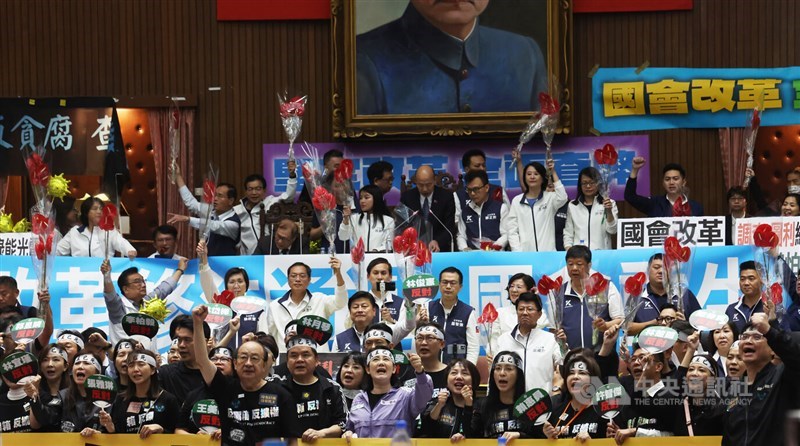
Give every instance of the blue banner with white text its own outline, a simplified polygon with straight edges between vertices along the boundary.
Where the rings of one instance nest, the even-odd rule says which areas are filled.
[[[529,273],[538,281],[542,274],[553,276],[564,273],[565,261],[564,252],[521,253],[472,251],[464,253],[433,253],[433,272],[435,276],[447,266],[456,266],[465,276],[460,298],[480,311],[487,303],[491,302],[498,308],[509,304],[505,290],[509,276],[519,272]],[[102,290],[102,277],[99,270],[102,259],[57,257],[50,291],[56,329],[84,329],[92,326],[107,329],[108,321]],[[328,264],[328,255],[290,256],[217,257],[209,260],[217,290],[221,289],[225,271],[232,267],[242,267],[248,272],[250,283],[248,294],[276,300],[288,291],[287,268],[295,262],[304,262],[312,268],[312,276],[309,291],[333,296],[336,280]],[[753,260],[754,252],[752,246],[696,247],[692,260],[690,286],[702,307],[720,311],[738,299],[738,265],[745,260]],[[648,258],[660,249],[593,251],[592,268],[610,277],[620,290],[627,277],[641,271],[646,272]],[[174,292],[167,297],[170,313],[159,334],[158,345],[161,351],[169,346],[167,328],[172,318],[179,314],[189,314],[194,306],[205,301],[200,284],[196,259],[192,260]],[[136,259],[132,262],[123,258],[114,258],[112,262],[112,278],[115,283],[121,271],[135,265],[146,280],[148,291],[173,274],[178,261],[159,259]],[[0,275],[9,275],[17,279],[22,305],[35,304],[36,275],[32,269],[30,257],[0,256]],[[347,308],[337,312],[331,319],[337,332],[343,330]],[[341,256],[343,273],[351,268],[350,256]],[[350,294],[356,289],[350,274],[344,274]],[[379,255],[369,253],[364,261],[368,262]],[[395,264],[394,255],[387,255],[389,262]]]

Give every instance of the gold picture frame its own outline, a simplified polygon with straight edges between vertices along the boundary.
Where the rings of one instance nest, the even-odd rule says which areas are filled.
[[[444,137],[480,135],[486,136],[520,133],[534,111],[513,111],[450,113],[413,113],[357,114],[357,93],[356,14],[361,0],[331,0],[332,24],[332,64],[333,68],[332,103],[333,137],[341,139],[376,138],[397,136]],[[550,93],[558,96],[562,103],[558,133],[570,134],[572,126],[572,0],[524,0],[528,2],[540,2],[546,10],[546,48],[540,45],[542,55],[546,61],[546,72]],[[407,4],[398,0],[390,2],[373,2],[379,4],[396,2]],[[485,0],[494,2],[511,1],[507,0]],[[521,16],[519,20],[524,21],[530,17]]]

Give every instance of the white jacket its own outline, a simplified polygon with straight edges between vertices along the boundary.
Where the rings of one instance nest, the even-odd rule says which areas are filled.
[[[263,201],[249,210],[244,204],[248,200],[245,196],[233,209],[240,219],[240,253],[243,255],[250,255],[254,252],[258,242],[260,227],[260,219],[259,215],[262,205],[265,212],[276,202],[293,201],[294,199],[297,186],[297,178],[289,178],[286,184],[287,186],[286,191],[278,196],[267,195]],[[271,232],[268,224],[264,230],[265,236]]]
[[[264,312],[258,322],[258,330],[272,335],[275,339],[281,352],[285,352],[284,330],[287,324],[293,320],[308,315],[314,315],[328,318],[337,311],[347,306],[348,298],[346,285],[335,287],[335,294],[333,298],[321,293],[308,293],[305,299],[301,302],[299,311],[296,318],[292,316],[288,308],[284,305],[290,297],[288,292],[280,298],[272,301],[268,304],[268,311]]]
[[[533,208],[526,203],[524,193],[518,195],[513,198],[508,217],[509,243],[512,251],[556,251],[555,224],[555,216],[557,212],[568,200],[566,191],[560,180],[554,183],[555,190],[551,192],[545,191],[540,199],[534,204]]]
[[[113,257],[115,252],[119,252],[124,257],[128,255],[128,251],[135,251],[136,249],[115,229],[111,231],[105,231],[96,226],[91,231],[85,226],[77,226],[72,228],[59,242],[57,248],[57,254],[61,256],[84,257],[95,257],[106,258],[106,236],[108,233],[108,256]]]
[[[553,334],[539,328],[532,329],[528,336],[524,336],[518,332],[518,328],[516,326],[511,332],[503,334],[499,340],[499,351],[511,351],[517,353],[523,360],[525,380],[525,392],[535,388],[540,388],[552,393],[553,385],[553,377],[556,365],[562,362],[561,352]]]
[[[605,209],[602,203],[602,199],[598,195],[590,210],[581,202],[571,201],[568,206],[566,225],[563,237],[565,250],[574,245],[582,245],[587,246],[592,250],[613,248],[611,236],[617,234],[617,227],[618,211],[616,203],[612,199],[612,209],[613,221],[609,222],[605,215]]]
[[[350,224],[345,224],[344,219],[338,228],[338,238],[343,241],[352,240],[351,249],[357,242],[359,238],[363,238],[364,248],[365,252],[382,251],[391,252],[395,226],[393,218],[389,216],[380,216],[384,224],[380,224],[377,218],[371,214],[352,214],[350,217]]]
[[[236,240],[240,231],[240,226],[237,222],[226,220],[234,214],[233,208],[218,216],[212,207],[210,215],[218,218],[214,219],[209,218],[207,225],[207,230],[216,234]],[[199,202],[192,194],[185,185],[178,190],[185,205],[189,211],[195,217],[190,217],[189,224],[192,228],[200,229],[201,222],[205,222],[206,215],[209,210],[209,204]]]
[[[503,306],[497,310],[498,316],[491,326],[491,333],[490,340],[491,354],[495,355],[501,351],[499,341],[502,335],[509,333],[518,323],[516,308],[510,301],[505,301]],[[547,329],[550,325],[545,309],[543,307],[542,313],[537,323],[536,328]]]

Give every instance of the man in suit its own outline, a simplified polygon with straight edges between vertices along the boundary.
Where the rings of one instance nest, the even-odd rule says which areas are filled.
[[[456,211],[453,194],[434,184],[435,175],[433,169],[427,165],[423,165],[416,171],[414,179],[416,187],[403,193],[401,197],[401,202],[414,211],[420,211],[422,218],[430,224],[424,225],[419,236],[428,241],[429,249],[433,252],[449,252],[455,250],[455,237],[456,233],[455,216]],[[430,233],[425,232],[430,227]]]
[[[273,235],[267,234],[260,238],[257,246],[253,254],[256,255],[278,255],[301,254],[301,248],[299,240],[299,229],[297,223],[289,218],[285,218],[276,223]],[[305,249],[303,251],[307,252],[309,250]]]

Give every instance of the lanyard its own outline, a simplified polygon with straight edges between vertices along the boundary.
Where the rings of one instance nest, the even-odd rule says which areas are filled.
[[[588,406],[584,406],[578,411],[575,414],[564,426],[565,427],[569,427],[582,412],[589,406],[587,405]],[[569,402],[565,407],[564,410],[559,418],[559,420],[555,426],[555,428],[558,428],[566,413],[568,408],[572,406]]]

